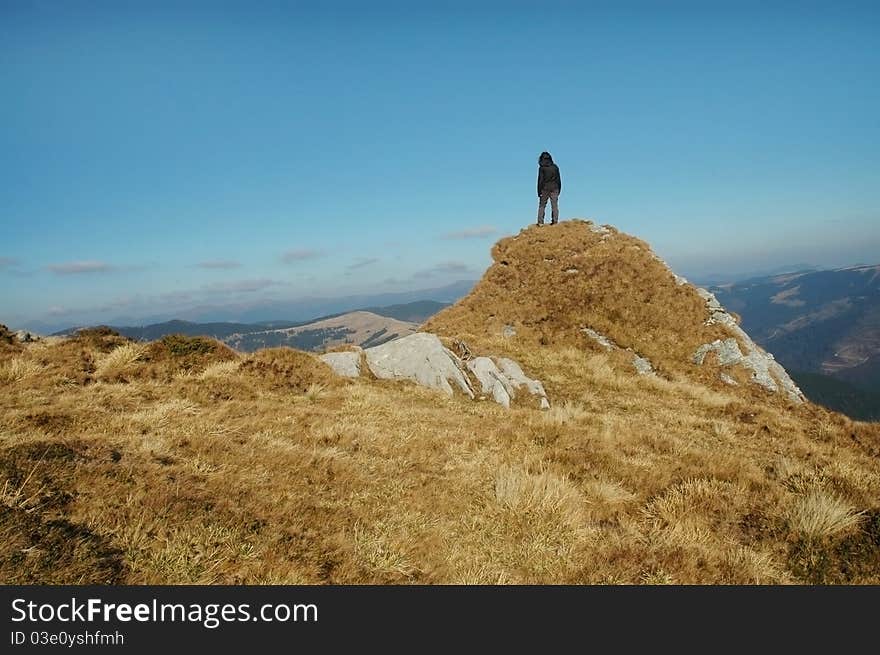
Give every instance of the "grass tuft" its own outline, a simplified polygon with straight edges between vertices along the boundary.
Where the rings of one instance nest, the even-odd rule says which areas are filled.
[[[792,528],[797,532],[809,538],[818,539],[832,536],[858,525],[862,519],[864,512],[859,512],[842,499],[835,495],[821,490],[814,490],[796,500],[788,516]]]

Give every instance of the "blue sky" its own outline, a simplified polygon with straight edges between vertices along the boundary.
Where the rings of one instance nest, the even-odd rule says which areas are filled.
[[[562,216],[590,218],[641,237],[684,275],[721,275],[794,263],[834,266],[880,262],[880,10],[877,3],[614,3],[431,3],[304,3],[8,2],[0,4],[0,223],[0,322],[16,325],[37,321],[72,324],[149,316],[205,304],[247,305],[267,300],[412,290],[480,277],[495,239],[534,222],[536,161],[542,149],[552,152],[563,173]]]

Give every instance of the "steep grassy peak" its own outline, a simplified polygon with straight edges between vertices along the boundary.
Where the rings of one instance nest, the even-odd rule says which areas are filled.
[[[500,240],[492,249],[493,263],[469,295],[429,319],[422,328],[443,336],[471,340],[476,344],[515,332],[517,346],[574,346],[591,350],[602,349],[584,330],[589,329],[607,337],[618,346],[648,359],[659,374],[670,376],[682,375],[714,386],[723,385],[714,359],[699,367],[693,363],[694,353],[701,345],[735,336],[727,327],[709,320],[711,312],[695,287],[674,274],[645,242],[611,227],[577,219],[550,226],[530,226],[514,236]],[[747,394],[767,395],[751,388],[747,371],[737,371],[734,376]]]

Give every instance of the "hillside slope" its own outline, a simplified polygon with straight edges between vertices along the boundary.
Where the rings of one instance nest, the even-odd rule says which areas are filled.
[[[252,352],[259,349],[284,346],[305,350],[322,350],[348,344],[367,347],[380,344],[397,337],[411,334],[418,328],[416,323],[398,320],[366,311],[357,311],[323,319],[297,326],[230,334],[222,340],[239,351]]]
[[[645,242],[609,227],[572,219],[547,230],[533,226],[497,243],[491,252],[494,262],[469,295],[428,320],[422,328],[442,335],[463,337],[480,344],[511,333],[521,345],[558,347],[572,346],[593,351],[607,350],[609,342],[625,357],[637,356],[650,364],[656,373],[669,379],[688,379],[719,389],[735,383],[746,393],[764,401],[770,400],[751,382],[761,376],[766,387],[785,386],[791,399],[798,400],[801,395],[784,371],[755,346],[710,294],[687,283],[658,258]],[[718,350],[718,358],[699,356],[724,342],[731,345],[732,351],[747,355],[745,363],[767,364],[774,370],[749,372],[741,367],[718,369],[727,357]]]
[[[740,371],[736,386],[723,381],[714,354],[701,366],[693,362],[694,351],[711,339],[736,339],[692,286],[680,283],[636,238],[574,222],[525,231],[494,248],[495,262],[471,295],[426,323],[450,344],[511,357],[546,387],[550,410],[451,396],[399,381],[339,377],[312,354],[279,347],[244,355],[210,339],[171,337],[143,345],[105,331],[27,344],[9,343],[0,353],[0,579],[9,583],[548,583],[880,583],[880,426],[856,421],[765,388]],[[634,351],[651,360],[657,374],[640,374],[633,364]],[[618,347],[606,350],[584,327],[612,338]]]

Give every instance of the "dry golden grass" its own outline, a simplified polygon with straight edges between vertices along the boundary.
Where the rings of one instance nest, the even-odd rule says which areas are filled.
[[[0,472],[2,499],[0,574],[8,582],[249,583],[664,583],[779,583],[815,580],[818,557],[797,545],[804,534],[833,554],[840,569],[820,572],[824,580],[871,583],[880,581],[872,547],[880,477],[876,457],[852,442],[839,418],[816,409],[797,414],[700,387],[697,382],[653,379],[635,375],[625,360],[573,347],[525,347],[506,339],[507,353],[544,381],[555,407],[547,412],[451,398],[407,383],[337,378],[314,356],[284,349],[198,362],[189,356],[202,345],[175,344],[186,356],[155,359],[160,347],[149,343],[141,356],[111,335],[30,347],[5,359],[34,358],[40,369],[10,386],[2,400]],[[851,507],[805,501],[811,488],[850,499]],[[123,373],[103,383],[96,369],[109,360]],[[857,426],[865,444],[874,436],[870,424]],[[861,530],[852,521],[862,511]]]
[[[133,371],[145,352],[145,346],[137,343],[127,343],[116,348],[98,359],[95,371],[95,378],[102,380],[113,380]]]
[[[852,423],[814,407],[797,414],[721,391],[699,390],[698,382],[651,379],[635,375],[624,360],[575,348],[519,346],[509,338],[506,352],[544,381],[555,407],[548,412],[452,398],[407,383],[336,378],[312,355],[281,349],[217,360],[147,359],[158,347],[147,343],[144,359],[121,358],[123,374],[105,383],[86,370],[124,345],[107,335],[87,344],[72,339],[28,348],[5,358],[33,358],[41,368],[6,388],[0,415],[0,578],[7,582],[245,583],[693,583],[880,582],[877,553],[880,477],[876,456],[847,436],[854,430],[865,445],[877,436],[875,426]]]
[[[524,404],[511,408],[441,394],[405,382],[339,378],[314,355],[278,347],[243,356],[210,339],[170,337],[140,347],[104,329],[46,343],[12,344],[0,352],[0,371],[28,370],[4,379],[0,413],[0,583],[252,584],[393,583],[516,584],[691,584],[880,583],[880,425],[855,422],[809,404],[795,408],[745,384],[730,388],[672,362],[713,331],[673,339],[670,320],[703,320],[693,302],[665,283],[666,271],[622,234],[594,244],[602,256],[592,260],[566,240],[588,231],[583,224],[561,225],[554,251],[532,230],[517,238],[543,255],[516,280],[517,241],[503,240],[490,274],[477,295],[490,306],[463,303],[436,320],[448,336],[465,338],[473,353],[509,356],[545,385],[553,408],[545,413]],[[661,375],[637,376],[626,351],[604,352],[563,332],[582,321],[652,358]],[[540,300],[528,296],[544,258],[591,273]],[[631,257],[631,286],[611,282],[614,258]],[[658,346],[652,352],[627,324],[646,320]],[[572,308],[555,327],[550,318],[563,297]],[[517,321],[517,336],[504,338],[500,329],[505,321]],[[508,293],[514,281],[525,291]]]
[[[839,533],[857,525],[863,517],[863,513],[856,511],[853,507],[837,496],[818,490],[814,490],[799,499],[791,506],[789,518],[794,529],[799,533],[813,539],[828,537]]]
[[[542,413],[543,418],[547,423],[565,424],[579,421],[585,419],[588,413],[581,404],[569,401],[563,403],[552,407],[548,410]]]
[[[232,360],[211,363],[198,375],[199,379],[204,380],[229,377],[235,374],[241,363],[240,361]]]
[[[38,362],[24,356],[17,356],[11,358],[0,366],[0,382],[10,384],[34,377],[40,373],[41,367]]]

